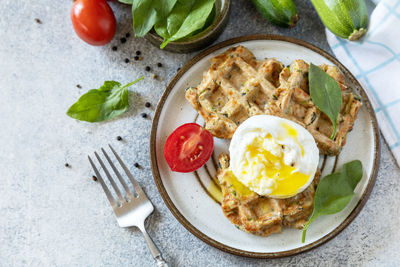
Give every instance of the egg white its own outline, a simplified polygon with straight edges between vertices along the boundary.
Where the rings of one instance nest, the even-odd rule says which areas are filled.
[[[230,168],[237,179],[251,190],[260,195],[278,198],[286,198],[291,197],[301,192],[310,185],[317,170],[319,158],[319,151],[312,135],[304,128],[300,125],[289,120],[274,116],[266,115],[258,115],[249,118],[241,124],[235,132],[232,138],[229,149],[231,159],[230,164]],[[291,174],[297,175],[303,179],[308,176],[307,181],[299,188],[295,187],[290,193],[284,194],[272,194],[277,191],[281,179],[279,176],[280,172],[273,177],[269,177],[264,163],[268,161],[269,166],[277,169],[290,170]],[[262,152],[270,154],[272,159],[280,158],[280,161],[274,162],[264,157]],[[255,145],[259,145],[260,154],[255,154],[254,149]]]

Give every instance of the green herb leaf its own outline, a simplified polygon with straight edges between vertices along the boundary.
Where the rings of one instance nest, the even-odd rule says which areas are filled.
[[[90,122],[98,122],[111,119],[125,113],[129,106],[128,93],[128,87],[129,87],[145,77],[143,77],[123,86],[119,82],[113,81],[105,81],[103,85],[98,89],[92,89],[80,97],[78,101],[71,106],[67,111],[67,115],[78,120]]]
[[[142,37],[149,32],[154,25],[159,21],[163,20],[170,13],[174,6],[177,0],[122,0],[122,2],[127,3],[131,3],[132,5],[133,24],[135,36]]]
[[[169,38],[173,35],[178,31],[185,19],[188,15],[195,1],[196,0],[178,0],[173,8],[171,12],[167,17],[166,20],[161,20],[154,26],[156,33],[165,39]]]
[[[354,160],[343,165],[342,170],[338,172],[325,176],[318,185],[314,198],[314,210],[308,222],[303,229],[302,240],[303,244],[305,242],[306,232],[310,224],[317,218],[322,215],[333,214],[339,212],[345,208],[353,197],[355,188],[361,179],[363,174],[361,161],[357,160]]]
[[[209,16],[213,9],[216,0],[196,0],[192,6],[190,11],[176,32],[168,38],[164,38],[164,42],[161,44],[160,48],[164,48],[169,42],[178,40],[188,36],[194,32],[204,27]],[[177,27],[175,26],[174,30]]]
[[[337,120],[342,104],[342,96],[340,88],[338,83],[330,76],[318,67],[311,63],[309,67],[309,79],[310,95],[312,100],[318,109],[324,113],[328,116],[332,123],[333,129],[331,139],[333,139],[336,133],[336,128]]]

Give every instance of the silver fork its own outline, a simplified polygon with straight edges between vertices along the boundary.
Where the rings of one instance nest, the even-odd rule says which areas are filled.
[[[153,257],[157,262],[157,267],[168,267],[159,250],[146,231],[144,224],[146,218],[153,212],[154,208],[152,204],[144,192],[121,159],[112,147],[108,145],[128,177],[134,188],[136,193],[132,192],[111,160],[105,150],[101,148],[104,155],[125,191],[124,197],[119,188],[96,151],[94,153],[110,182],[112,187],[117,195],[118,199],[115,199],[112,195],[95,165],[89,155],[88,157],[89,161],[114,211],[118,223],[120,227],[126,227],[135,226],[139,228],[143,234]]]

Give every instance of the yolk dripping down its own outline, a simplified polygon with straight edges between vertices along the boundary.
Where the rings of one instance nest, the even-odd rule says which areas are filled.
[[[244,160],[241,164],[240,172],[240,176],[245,178],[248,182],[248,186],[251,188],[258,188],[262,191],[273,197],[291,196],[296,194],[308,181],[311,176],[298,172],[294,166],[289,166],[285,164],[283,146],[276,143],[272,136],[269,134],[263,138],[259,137],[255,138],[252,143],[247,146],[246,153]],[[294,129],[289,126],[288,134],[293,138],[297,133]],[[303,149],[300,144],[301,149],[303,154]]]

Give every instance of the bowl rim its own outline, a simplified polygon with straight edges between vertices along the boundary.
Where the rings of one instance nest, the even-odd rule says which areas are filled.
[[[186,41],[181,42],[179,41],[173,41],[168,43],[167,45],[181,46],[185,46],[202,41],[202,40],[210,38],[214,33],[214,32],[222,26],[223,26],[225,18],[228,16],[231,2],[230,0],[216,0],[218,1],[225,2],[221,6],[221,10],[219,14],[214,20],[213,22],[206,30],[199,33],[193,36],[189,37],[190,39]],[[150,30],[147,34],[151,35],[151,38],[153,38],[162,43],[163,42],[163,38],[158,35],[154,30]]]
[[[210,47],[189,60],[171,80],[163,94],[157,106],[152,124],[149,146],[152,173],[156,185],[160,194],[168,208],[177,220],[181,224],[190,232],[205,243],[230,254],[252,258],[279,258],[294,255],[308,251],[325,243],[337,235],[349,225],[357,216],[364,206],[371,193],[375,183],[379,167],[380,157],[380,141],[377,120],[370,101],[364,89],[350,71],[333,56],[327,52],[305,41],[286,36],[269,34],[256,34],[233,38],[219,43]],[[254,40],[273,40],[289,42],[305,47],[321,55],[334,63],[355,86],[360,89],[359,92],[362,98],[367,111],[370,115],[373,128],[375,142],[373,167],[368,184],[365,190],[357,204],[345,220],[332,231],[319,239],[311,243],[301,247],[289,250],[269,253],[245,251],[245,250],[234,248],[216,241],[193,226],[181,213],[174,204],[165,189],[158,168],[156,152],[156,135],[161,112],[166,100],[176,83],[183,75],[188,70],[201,59],[215,51],[241,42],[251,41]]]

